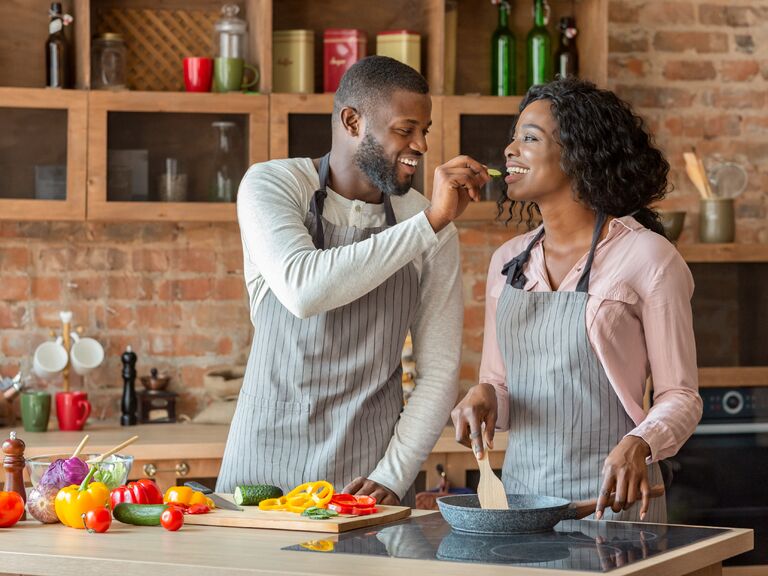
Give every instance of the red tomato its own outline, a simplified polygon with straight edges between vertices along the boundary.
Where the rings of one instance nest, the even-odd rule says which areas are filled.
[[[89,533],[103,533],[107,531],[111,525],[112,516],[111,515],[110,510],[104,507],[98,507],[100,508],[93,509],[82,515],[85,526]]]
[[[182,511],[174,507],[169,507],[168,509],[162,512],[160,520],[163,527],[167,530],[172,531],[176,531],[180,529],[184,523],[184,516]]]
[[[24,513],[24,502],[21,496],[15,492],[0,492],[0,528],[10,527],[14,525],[20,520]]]

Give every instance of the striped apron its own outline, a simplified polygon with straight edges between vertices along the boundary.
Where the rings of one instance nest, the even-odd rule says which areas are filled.
[[[549,292],[525,291],[526,278],[523,272],[533,246],[544,236],[543,228],[523,252],[506,264],[501,272],[508,276],[497,306],[497,337],[506,367],[506,381],[509,392],[509,443],[504,461],[502,479],[507,493],[527,493],[562,497],[572,501],[596,498],[601,488],[603,463],[610,451],[635,425],[624,409],[588,339],[586,315],[590,271],[605,216],[599,214],[589,254],[575,292]],[[666,504],[662,497],[651,499],[646,522],[662,522],[666,521]],[[640,504],[636,504],[629,509],[616,514],[609,509],[605,510],[604,519],[639,521]],[[663,483],[658,463],[647,466],[650,485]]]
[[[401,353],[405,338],[418,304],[419,282],[415,268],[410,262],[376,288],[350,304],[304,319],[296,318],[269,290],[257,309],[254,323],[256,327],[242,388],[228,438],[217,484],[217,491],[230,492],[239,484],[272,484],[286,491],[306,481],[328,480],[338,491],[358,476],[367,477],[382,458],[392,438],[403,405]],[[364,240],[384,228],[363,229],[333,225],[322,217],[330,161],[327,154],[319,167],[320,189],[314,193],[306,223],[317,249],[333,248]],[[387,194],[383,197],[387,227],[397,223]]]

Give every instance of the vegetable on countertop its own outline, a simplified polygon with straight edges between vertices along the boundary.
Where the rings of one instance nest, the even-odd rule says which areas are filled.
[[[171,506],[161,514],[160,521],[161,525],[168,531],[177,531],[184,525],[184,515],[178,508]]]
[[[67,526],[83,530],[82,514],[96,508],[109,506],[109,490],[106,485],[100,482],[89,483],[97,468],[92,467],[88,474],[79,486],[73,485],[60,489],[55,500],[55,511],[60,521]]]
[[[331,499],[334,493],[333,487],[329,482],[323,481],[316,481],[302,484],[298,486],[285,495],[281,497],[262,500],[259,504],[259,509],[266,511],[286,511],[300,514],[311,507],[318,507],[323,508]]]
[[[107,531],[111,525],[112,516],[109,509],[105,507],[100,507],[89,511],[81,516],[85,527],[89,533],[103,533]]]
[[[25,508],[22,496],[15,492],[0,492],[0,528],[5,528],[13,526],[20,520],[24,513]]]
[[[236,487],[234,491],[234,500],[237,505],[242,506],[257,506],[262,500],[277,498],[283,496],[283,491],[278,487],[270,485],[263,484],[259,485],[241,485]]]
[[[329,509],[341,514],[357,515],[358,516],[372,514],[377,512],[376,503],[376,498],[366,495],[362,495],[358,496],[350,494],[334,494],[328,506]]]
[[[332,510],[316,507],[310,507],[302,512],[301,516],[305,516],[311,519],[323,520],[338,516],[338,512]]]
[[[193,489],[187,486],[172,486],[165,492],[164,501],[167,504],[175,504],[187,507],[196,504],[203,504],[207,506],[211,509],[215,508],[213,501],[200,492]]]
[[[84,461],[77,457],[72,457],[65,459],[58,459],[51,463],[48,468],[39,481],[38,487],[45,487],[50,486],[59,489],[75,484],[80,485],[89,472],[89,466]]]
[[[157,526],[161,524],[161,517],[162,513],[169,509],[169,506],[164,504],[143,504],[121,503],[114,508],[113,513],[115,519],[122,523],[141,526]]]
[[[59,489],[51,485],[43,486],[39,483],[38,486],[30,491],[27,497],[27,508],[31,516],[42,523],[50,524],[59,522],[55,509],[55,500]]]
[[[126,485],[113,489],[110,494],[110,500],[113,508],[122,503],[147,504],[163,504],[163,495],[156,483],[150,479],[143,478],[135,482],[130,482]]]

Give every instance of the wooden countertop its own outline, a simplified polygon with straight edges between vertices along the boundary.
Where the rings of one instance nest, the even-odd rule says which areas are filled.
[[[58,525],[42,525],[32,519],[3,530],[0,540],[0,572],[24,575],[99,576],[118,573],[122,576],[143,576],[161,573],[165,576],[299,575],[374,575],[385,576],[418,573],[422,575],[521,575],[525,574],[575,576],[589,574],[584,572],[421,560],[413,560],[343,554],[313,554],[281,550],[281,548],[310,540],[331,539],[335,537],[303,532],[209,527],[188,525],[173,533],[158,527],[133,527],[115,521],[107,534],[92,534]],[[752,548],[753,538],[751,530],[734,529],[717,537],[610,572],[616,576],[648,576],[662,574],[673,576],[693,573],[714,575],[721,560]],[[415,511],[414,516],[431,512]]]
[[[16,430],[19,437],[25,441],[27,447],[25,453],[26,457],[57,453],[70,453],[86,433],[90,437],[86,452],[102,452],[117,445],[124,440],[136,434],[140,438],[126,451],[138,460],[167,459],[222,458],[229,428],[229,425],[206,425],[190,423],[162,424],[149,424],[126,427],[108,421],[89,423],[83,431],[75,432],[65,432],[53,430],[43,433],[26,432],[20,424],[15,428],[0,428],[0,439],[6,439],[12,430]],[[469,453],[468,449],[455,442],[453,427],[446,427],[432,451],[434,453]],[[496,451],[503,450],[507,442],[507,433],[497,433],[495,441]]]

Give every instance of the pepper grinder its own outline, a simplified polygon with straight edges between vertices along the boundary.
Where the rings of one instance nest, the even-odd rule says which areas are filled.
[[[19,493],[26,504],[26,493],[24,485],[23,473],[25,465],[24,451],[25,447],[25,443],[20,439],[16,437],[16,431],[11,431],[9,439],[5,440],[2,445],[2,449],[5,455],[3,462],[3,466],[6,472],[4,490],[8,492],[12,491]],[[26,512],[25,511],[20,520],[26,520]]]
[[[123,365],[122,375],[124,386],[121,407],[122,412],[121,421],[121,426],[131,426],[137,424],[137,401],[135,389],[136,370],[135,368],[137,357],[129,344],[121,357]]]

